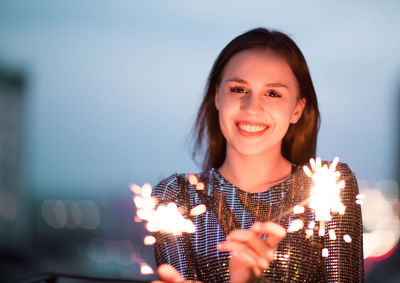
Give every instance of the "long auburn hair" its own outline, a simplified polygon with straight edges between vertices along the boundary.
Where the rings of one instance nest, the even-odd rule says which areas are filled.
[[[297,164],[308,162],[311,157],[315,157],[317,137],[320,121],[317,98],[307,64],[303,55],[298,47],[293,40],[283,33],[278,31],[273,31],[263,28],[255,28],[233,39],[221,52],[214,63],[208,78],[204,97],[198,112],[194,128],[195,148],[194,146],[193,157],[204,148],[203,170],[208,170],[212,168],[219,168],[224,162],[226,155],[226,140],[220,128],[218,112],[215,106],[215,97],[217,88],[221,81],[223,71],[230,58],[239,52],[247,49],[262,48],[269,49],[275,52],[284,58],[290,67],[297,80],[299,88],[299,98],[306,98],[306,104],[301,117],[296,124],[290,124],[287,132],[283,139],[281,150],[283,156],[292,163]]]

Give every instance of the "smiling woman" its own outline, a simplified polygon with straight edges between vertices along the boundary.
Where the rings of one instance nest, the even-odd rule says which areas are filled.
[[[219,114],[219,122],[222,133],[227,141],[226,154],[226,159],[219,171],[229,180],[234,183],[238,183],[238,172],[234,172],[235,169],[225,167],[241,163],[236,159],[249,158],[254,158],[262,159],[265,164],[260,166],[264,171],[268,164],[280,164],[279,168],[275,167],[270,177],[271,180],[279,179],[290,174],[291,168],[290,162],[281,158],[281,144],[290,124],[295,124],[301,116],[305,105],[305,98],[300,98],[296,79],[286,61],[279,55],[268,49],[247,49],[234,55],[225,67],[220,85],[215,96],[215,104]],[[263,188],[265,184],[238,184],[242,188],[251,185],[255,188],[248,188],[249,193]]]
[[[176,282],[186,280],[198,280],[206,282],[252,282],[256,281],[303,282],[359,282],[363,280],[363,265],[361,211],[355,200],[358,193],[357,181],[347,165],[339,162],[337,168],[346,184],[341,196],[346,209],[345,215],[334,214],[326,227],[326,234],[318,234],[313,211],[309,207],[301,212],[285,213],[292,208],[303,203],[309,196],[313,180],[302,171],[302,165],[315,155],[319,118],[318,103],[306,62],[300,50],[290,38],[282,33],[259,28],[247,32],[232,40],[222,51],[211,70],[205,95],[200,107],[196,124],[198,149],[205,144],[204,170],[197,179],[206,185],[200,190],[188,180],[191,175],[175,174],[161,182],[152,193],[162,203],[174,202],[186,212],[200,205],[208,208],[202,213],[194,215],[186,214],[196,226],[195,233],[176,236],[155,232],[156,242],[154,246],[160,280],[164,282]],[[293,229],[291,224],[300,220],[308,225],[307,235],[303,228]],[[343,241],[345,234],[351,238],[351,243]],[[328,237],[333,231],[336,237]]]

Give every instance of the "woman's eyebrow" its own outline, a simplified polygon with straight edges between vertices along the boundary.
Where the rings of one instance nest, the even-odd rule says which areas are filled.
[[[268,83],[263,85],[266,87],[280,87],[289,88],[288,86],[282,83],[278,82],[272,82],[274,83]]]
[[[288,86],[282,83],[278,82],[270,82],[272,83],[268,83],[264,84],[264,87],[278,87],[289,88]],[[244,84],[248,84],[248,82],[246,80],[234,77],[234,78],[227,79],[226,82],[235,82]]]
[[[248,82],[242,79],[238,78],[234,78],[236,77],[229,79],[226,80],[226,82],[235,82],[239,83],[248,84]]]

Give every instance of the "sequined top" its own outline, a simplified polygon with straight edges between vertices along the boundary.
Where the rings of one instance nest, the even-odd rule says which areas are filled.
[[[188,182],[186,174],[175,174],[160,182],[153,190],[153,195],[163,203],[173,201],[186,212],[184,216],[192,220],[196,227],[196,233],[177,236],[169,234],[154,233],[156,240],[154,247],[157,266],[164,263],[172,264],[187,280],[199,280],[205,282],[229,282],[229,253],[218,251],[216,247],[234,229],[248,229],[256,221],[266,221],[279,218],[278,223],[287,229],[293,219],[302,219],[306,228],[293,233],[288,233],[279,245],[274,260],[268,269],[264,270],[258,281],[263,282],[363,282],[363,255],[361,210],[359,205],[355,203],[358,192],[357,181],[347,164],[339,163],[337,168],[346,184],[342,192],[342,201],[346,208],[344,215],[334,213],[331,221],[327,222],[325,236],[320,237],[316,228],[310,237],[306,237],[306,229],[309,223],[315,220],[314,213],[308,208],[301,214],[291,213],[287,216],[279,217],[285,212],[308,197],[312,182],[304,173],[301,166],[293,165],[291,177],[263,192],[257,193],[248,193],[233,185],[214,169],[197,175],[199,180],[205,184],[204,190],[198,190]],[[204,204],[207,208],[206,212],[200,215],[191,217],[187,211],[200,204]],[[351,243],[345,242],[343,238],[347,233],[351,238]],[[322,256],[322,251],[326,248],[329,254],[326,258]],[[329,230],[334,230],[336,238],[329,236]]]

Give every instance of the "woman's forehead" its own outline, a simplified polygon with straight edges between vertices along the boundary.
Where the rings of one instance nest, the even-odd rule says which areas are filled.
[[[297,81],[288,63],[281,55],[270,49],[264,49],[258,48],[256,49],[247,49],[239,52],[232,56],[225,66],[221,78],[221,83],[235,80],[244,82],[250,82],[253,80],[265,80],[265,84],[273,83],[290,84],[297,84]]]

